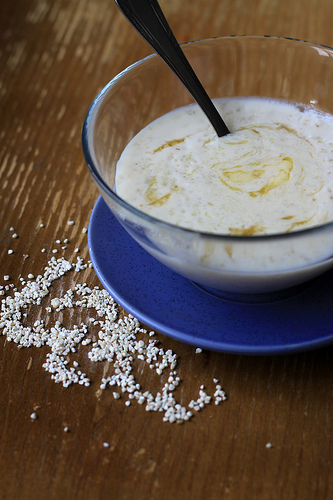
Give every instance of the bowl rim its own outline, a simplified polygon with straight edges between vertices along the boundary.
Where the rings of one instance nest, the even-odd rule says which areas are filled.
[[[255,234],[250,236],[200,231],[179,225],[176,225],[150,215],[141,211],[127,202],[116,193],[105,181],[96,168],[90,152],[89,141],[90,134],[97,116],[99,109],[104,97],[117,82],[137,67],[152,59],[160,59],[156,53],[152,53],[128,66],[113,77],[100,91],[93,100],[88,110],[83,124],[81,138],[84,157],[91,174],[97,184],[107,196],[111,197],[116,203],[137,217],[146,221],[173,231],[194,235],[204,238],[232,241],[243,241],[248,243],[261,241],[278,240],[302,237],[309,234],[319,232],[324,229],[333,228],[333,220],[322,224],[284,233]],[[270,35],[229,35],[225,36],[216,36],[189,41],[181,44],[181,46],[186,46],[209,41],[235,39],[268,39],[281,40],[293,43],[308,44],[323,49],[328,49],[333,51],[333,47],[309,41],[291,37],[276,36]]]

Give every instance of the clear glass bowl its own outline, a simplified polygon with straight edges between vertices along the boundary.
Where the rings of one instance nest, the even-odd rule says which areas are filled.
[[[104,200],[121,224],[136,241],[153,256],[167,266],[212,293],[260,294],[281,290],[301,284],[321,274],[333,265],[333,223],[291,233],[265,236],[235,236],[198,232],[172,225],[144,214],[120,198],[113,189],[117,162],[128,142],[144,127],[155,119],[175,108],[194,102],[188,92],[157,55],[152,55],[129,67],[109,82],[96,98],[89,109],[83,128],[83,150],[87,164]],[[253,96],[266,97],[292,101],[333,115],[333,49],[303,41],[265,36],[233,36],[208,39],[184,44],[183,49],[210,97]]]

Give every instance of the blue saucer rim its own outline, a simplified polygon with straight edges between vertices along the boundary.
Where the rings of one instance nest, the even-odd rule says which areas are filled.
[[[333,331],[327,335],[320,335],[312,340],[274,344],[258,344],[252,345],[237,343],[217,341],[205,338],[182,331],[177,330],[164,323],[157,321],[149,315],[149,312],[143,310],[130,303],[122,293],[117,291],[108,280],[102,267],[100,264],[101,260],[99,254],[100,249],[99,244],[96,240],[96,223],[100,216],[100,211],[105,210],[106,204],[100,195],[93,209],[89,223],[88,234],[88,242],[90,257],[95,271],[99,279],[103,286],[119,305],[127,312],[135,317],[146,326],[175,340],[198,347],[203,349],[233,354],[264,356],[271,355],[289,354],[317,349],[327,346],[333,342]],[[113,217],[118,227],[119,234],[126,231],[115,218],[109,208],[107,208],[109,218]],[[152,259],[156,260],[146,252],[131,238],[133,246],[136,246],[148,256],[147,259]],[[250,307],[257,308],[263,305],[251,304]],[[174,274],[172,270],[168,270],[170,273]],[[179,277],[181,279],[186,281],[185,278]],[[161,263],[157,264],[164,267]],[[209,296],[207,293],[207,301]],[[231,307],[235,307],[234,303]],[[223,299],[216,299],[219,301]]]
[[[285,344],[277,344],[273,347],[270,345],[260,345],[252,346],[246,345],[225,343],[206,340],[186,333],[180,332],[170,328],[163,324],[156,322],[145,313],[140,310],[135,308],[114,291],[104,279],[102,274],[94,268],[96,273],[103,286],[119,305],[126,311],[152,330],[163,334],[178,341],[207,350],[237,355],[246,355],[265,356],[293,354],[299,352],[308,351],[321,348],[333,343],[333,337],[332,334],[313,341]]]

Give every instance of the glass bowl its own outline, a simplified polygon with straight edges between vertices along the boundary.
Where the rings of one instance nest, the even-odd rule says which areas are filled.
[[[144,214],[119,197],[114,190],[116,164],[122,152],[130,140],[144,127],[157,118],[173,109],[192,103],[193,99],[167,66],[154,54],[134,64],[112,79],[93,101],[85,119],[82,136],[84,153],[87,164],[104,200],[125,230],[148,252],[165,265],[211,293],[221,296],[225,293],[234,294],[262,294],[284,290],[301,284],[321,274],[333,266],[333,222],[303,230],[281,234],[246,236],[237,236],[199,232],[173,225]],[[333,115],[333,49],[300,40],[262,36],[231,36],[214,38],[187,43],[182,46],[185,53],[210,97],[258,96],[291,101]]]

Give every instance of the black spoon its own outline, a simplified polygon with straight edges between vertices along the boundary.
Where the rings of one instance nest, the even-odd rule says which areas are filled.
[[[214,128],[219,137],[226,135],[229,131],[221,116],[207,94],[184,54],[169,26],[157,1],[158,0],[115,0],[117,5],[124,15],[139,33],[151,46],[183,83],[187,89],[204,112]]]

